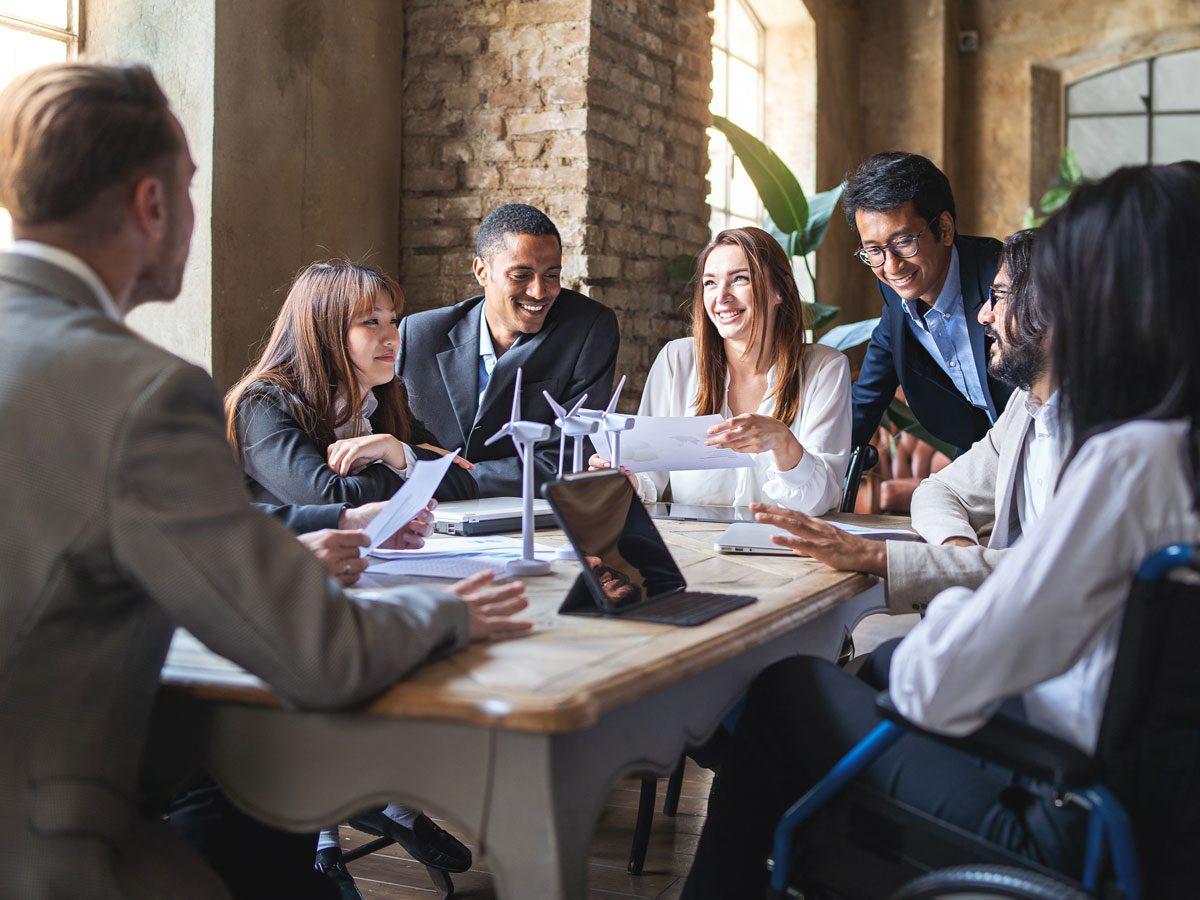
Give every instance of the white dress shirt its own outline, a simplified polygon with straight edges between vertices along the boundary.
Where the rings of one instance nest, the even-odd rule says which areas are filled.
[[[334,439],[339,440],[373,434],[373,430],[369,418],[377,409],[379,402],[372,391],[367,391],[366,398],[357,416],[350,418],[342,425],[334,429]],[[407,443],[401,442],[405,459],[405,466],[403,470],[378,459],[375,464],[383,464],[401,477],[407,478],[417,461],[414,451]],[[340,417],[347,405],[339,396],[335,402],[335,417]]]
[[[497,362],[497,357],[489,327],[484,313],[485,303],[480,303],[478,309],[480,330],[479,351],[477,411],[482,408],[482,402]]]
[[[1032,421],[1025,437],[1025,444],[1021,462],[1023,473],[1023,491],[1019,491],[1016,500],[1016,508],[1022,534],[1027,534],[1041,515],[1053,490],[1066,448],[1061,434],[1059,412],[1059,392],[1055,392],[1042,404],[1030,393],[1024,398],[1025,408]]]
[[[1136,570],[1148,555],[1168,545],[1200,541],[1200,518],[1193,506],[1192,477],[1186,453],[1188,423],[1137,421],[1089,439],[1071,463],[1042,516],[978,589],[951,588],[934,597],[926,616],[898,646],[891,663],[889,692],[900,711],[915,722],[935,732],[962,736],[983,725],[1004,698],[1021,695],[1029,721],[1089,752],[1094,752],[1116,652],[1123,609]]]
[[[663,495],[669,480],[673,501],[688,504],[744,506],[752,502],[771,502],[809,514],[822,514],[837,505],[849,459],[851,426],[851,410],[849,365],[844,355],[830,348],[816,344],[807,346],[802,370],[799,410],[791,430],[806,452],[791,471],[777,471],[771,452],[755,454],[752,468],[644,473],[638,474],[639,494],[645,502],[653,502]],[[695,399],[698,385],[694,338],[672,340],[661,350],[647,377],[638,414],[656,416],[696,416]],[[774,409],[775,367],[768,372],[768,388],[757,412],[770,417]],[[722,404],[721,415],[731,417],[727,400]]]
[[[105,314],[115,321],[123,322],[123,315],[117,307],[109,291],[100,278],[90,266],[77,256],[61,248],[41,242],[29,240],[17,240],[8,247],[7,251],[38,259],[62,269],[76,276],[86,284],[97,298]]]

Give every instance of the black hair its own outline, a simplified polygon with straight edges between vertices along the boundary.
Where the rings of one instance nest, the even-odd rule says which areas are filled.
[[[929,223],[935,239],[940,239],[940,224],[936,218],[944,211],[950,214],[951,219],[956,219],[956,209],[949,182],[945,174],[926,158],[915,154],[894,151],[876,154],[862,163],[848,176],[842,199],[843,209],[852,229],[857,231],[856,214],[857,210],[883,211],[895,209],[911,201],[917,214]]]
[[[488,214],[478,228],[476,239],[476,256],[487,258],[499,247],[503,245],[506,235],[511,234],[536,236],[553,235],[557,240],[561,251],[562,242],[560,234],[554,224],[541,210],[527,204],[507,204],[496,209]]]
[[[1036,229],[1027,229],[1012,233],[1004,243],[1000,257],[1000,264],[1006,268],[1009,276],[1009,293],[1005,318],[1005,330],[1009,340],[1015,344],[1041,343],[1048,329],[1049,319],[1042,305],[1038,303],[1032,277],[1032,262],[1033,250],[1038,233]]]
[[[1192,259],[1194,237],[1200,233],[1200,163],[1189,161],[1166,165],[1121,168],[1098,183],[1077,187],[1064,207],[1044,225],[1033,254],[1033,275],[1038,297],[1051,319],[1051,360],[1061,384],[1064,410],[1072,431],[1071,457],[1088,438],[1133,419],[1195,418],[1200,412],[1200,353],[1196,352],[1200,325],[1200,290],[1196,285]]]

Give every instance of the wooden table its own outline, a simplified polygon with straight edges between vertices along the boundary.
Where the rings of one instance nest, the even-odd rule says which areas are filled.
[[[300,713],[280,709],[273,694],[256,679],[192,641],[176,641],[163,673],[164,686],[148,751],[147,771],[159,782],[202,764],[241,809],[277,827],[315,830],[373,805],[399,800],[416,803],[454,820],[475,835],[494,872],[499,896],[516,900],[584,897],[588,845],[606,796],[618,778],[631,773],[668,774],[686,748],[705,741],[759,671],[783,657],[801,652],[832,658],[860,618],[884,608],[883,585],[874,577],[837,572],[800,557],[714,554],[712,544],[723,525],[660,521],[659,526],[692,589],[754,594],[760,601],[693,628],[555,615],[578,569],[575,562],[555,562],[553,575],[527,581],[536,632],[520,639],[476,645],[465,652],[425,666],[363,708],[341,713]],[[858,523],[903,528],[907,520],[853,517]],[[562,542],[557,532],[539,532],[540,543]]]

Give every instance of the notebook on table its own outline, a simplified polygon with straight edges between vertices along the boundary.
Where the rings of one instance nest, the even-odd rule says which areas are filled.
[[[623,474],[611,470],[576,474],[546,485],[543,489],[559,525],[578,555],[582,569],[561,607],[559,614],[603,616],[680,625],[696,625],[756,601],[753,596],[691,591],[650,516]]]

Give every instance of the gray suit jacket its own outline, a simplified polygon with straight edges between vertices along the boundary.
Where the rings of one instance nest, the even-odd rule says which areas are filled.
[[[483,443],[509,420],[516,370],[523,368],[521,418],[553,425],[554,413],[544,399],[543,390],[567,407],[587,392],[589,408],[603,408],[611,393],[619,341],[617,319],[610,309],[574,291],[562,289],[539,333],[524,335],[498,360],[481,403],[477,396],[482,295],[448,307],[415,313],[402,319],[396,373],[404,381],[414,417],[424,423],[437,445],[446,449],[463,448],[462,454],[477,466],[472,472],[480,497],[521,496],[521,466],[512,441],[506,438],[486,447]],[[557,474],[559,434],[554,428],[550,438],[536,445],[535,458],[537,486]]]
[[[430,656],[465,645],[468,619],[464,605],[440,590],[408,589],[404,605],[349,603],[313,556],[282,526],[249,505],[238,466],[224,438],[220,398],[209,375],[154,346],[105,316],[88,288],[72,274],[39,260],[7,253],[0,255],[0,461],[5,474],[0,516],[0,752],[0,841],[11,863],[0,869],[0,896],[28,898],[217,897],[225,893],[213,875],[158,822],[138,814],[135,782],[148,720],[170,636],[177,625],[272,685],[286,704],[313,709],[339,707],[366,699]]]
[[[922,609],[938,592],[953,585],[977,588],[996,566],[1004,551],[1012,545],[1018,535],[1014,496],[1027,434],[1032,420],[1025,408],[1026,391],[1015,389],[999,419],[980,441],[942,470],[921,483],[914,494],[912,504],[912,525],[927,543],[889,541],[887,548],[888,577],[887,582],[888,604],[893,611],[907,613]],[[940,546],[949,537],[962,537],[987,543],[971,547]]]

